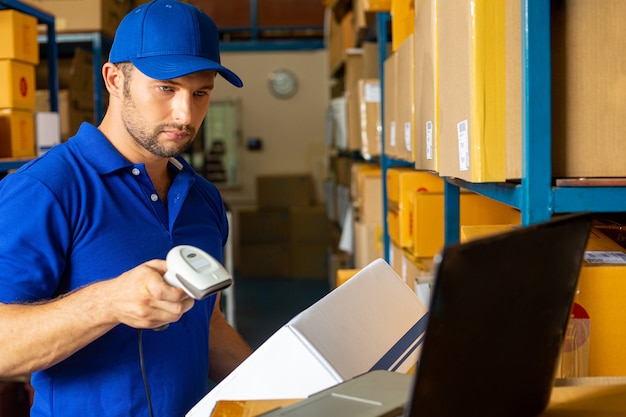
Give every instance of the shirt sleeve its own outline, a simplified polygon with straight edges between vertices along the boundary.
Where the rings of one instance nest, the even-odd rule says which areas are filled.
[[[65,266],[65,255],[69,247],[70,235],[67,218],[55,196],[46,186],[36,179],[21,173],[7,175],[0,183],[0,261],[0,302],[9,303],[38,301],[51,298],[56,295]]]

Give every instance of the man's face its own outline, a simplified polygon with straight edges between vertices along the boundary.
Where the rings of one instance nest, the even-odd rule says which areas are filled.
[[[214,85],[215,71],[203,71],[178,78],[164,81],[155,80],[146,76],[134,67],[129,67],[132,69],[123,71],[125,76],[122,120],[128,132],[140,146],[154,155],[167,158],[179,155],[191,144],[207,112],[210,100],[210,94]]]

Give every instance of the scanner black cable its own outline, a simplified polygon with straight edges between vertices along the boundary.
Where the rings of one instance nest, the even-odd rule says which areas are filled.
[[[150,417],[154,417],[150,390],[147,377],[144,361],[143,348],[143,339],[142,341],[143,330],[138,328],[138,340],[139,356],[142,376],[145,389],[146,393],[147,403],[148,401],[149,413]]]

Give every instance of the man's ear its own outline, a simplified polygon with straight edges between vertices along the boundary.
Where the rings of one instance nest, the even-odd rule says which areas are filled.
[[[103,65],[102,70],[102,74],[105,86],[108,91],[110,96],[114,96],[119,98],[123,98],[124,79],[124,75],[120,68],[116,65],[108,62]]]

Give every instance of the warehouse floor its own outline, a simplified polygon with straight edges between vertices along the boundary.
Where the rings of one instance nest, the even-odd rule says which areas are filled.
[[[245,339],[254,349],[258,347],[278,329],[296,315],[326,295],[329,291],[329,285],[328,280],[254,279],[235,279],[234,289],[235,309],[235,326]]]

